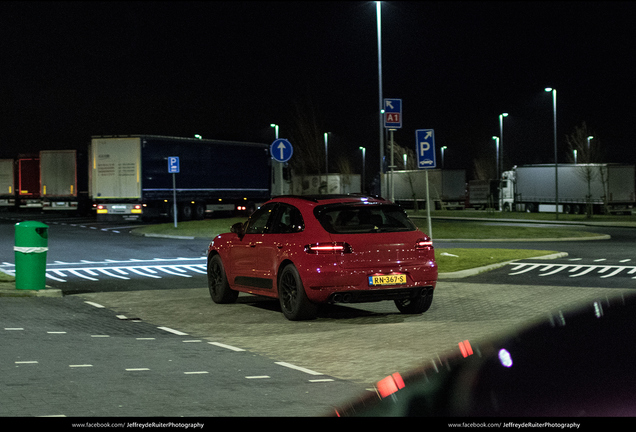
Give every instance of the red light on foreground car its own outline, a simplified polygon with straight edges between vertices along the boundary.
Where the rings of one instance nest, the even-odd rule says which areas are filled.
[[[343,253],[352,253],[352,248],[348,243],[344,242],[335,242],[331,243],[320,243],[310,244],[305,246],[305,252],[310,253],[316,254]]]
[[[382,398],[385,398],[390,395],[405,387],[403,379],[399,373],[395,373],[379,381],[376,386],[379,393]]]

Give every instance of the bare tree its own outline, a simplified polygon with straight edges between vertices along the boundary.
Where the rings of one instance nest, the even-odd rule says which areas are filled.
[[[581,178],[587,183],[588,189],[588,193],[586,197],[586,217],[591,219],[593,212],[591,190],[591,185],[594,180],[599,178],[603,185],[603,191],[607,190],[606,174],[603,169],[602,165],[594,164],[600,161],[602,150],[599,139],[595,136],[592,143],[592,136],[585,122],[580,125],[575,127],[574,131],[565,137],[569,150],[569,157],[570,161],[578,164],[582,164],[578,172]],[[607,205],[607,193],[605,193],[604,200]]]

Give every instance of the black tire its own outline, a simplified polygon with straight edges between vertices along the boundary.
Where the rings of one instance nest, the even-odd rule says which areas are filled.
[[[189,204],[181,204],[179,209],[180,213],[180,220],[184,221],[188,221],[192,220],[193,214],[193,210],[191,205]]]
[[[317,306],[308,299],[305,292],[299,273],[294,265],[288,264],[281,272],[279,276],[278,287],[278,293],[280,305],[284,316],[288,319],[294,321],[315,319],[317,314]]]
[[[202,220],[205,218],[205,214],[206,208],[204,204],[197,203],[194,207],[194,218],[197,220]]]
[[[432,303],[433,297],[433,291],[427,294],[414,299],[398,300],[394,300],[396,306],[401,313],[408,314],[420,314],[426,312],[430,307]]]
[[[219,255],[214,255],[208,262],[207,274],[208,278],[208,286],[211,298],[215,303],[220,304],[234,303],[237,300],[239,293],[231,289],[227,280],[227,277],[221,259]]]

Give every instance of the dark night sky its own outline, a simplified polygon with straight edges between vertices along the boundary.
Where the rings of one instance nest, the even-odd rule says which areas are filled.
[[[367,146],[367,171],[378,169],[378,63],[375,2],[89,2],[0,2],[0,41],[1,65],[0,158],[47,149],[85,149],[91,135],[149,134],[265,142],[274,140],[270,123],[279,123],[281,138],[292,127],[296,106],[313,106],[324,131],[332,132],[330,158],[349,155],[359,173],[359,146]],[[608,162],[636,162],[634,141],[636,54],[636,2],[431,2],[382,2],[383,97],[403,99],[403,128],[394,134],[398,144],[415,147],[415,129],[434,128],[437,148],[447,145],[446,167],[472,170],[474,157],[495,154],[493,136],[499,134],[499,113],[510,113],[504,122],[505,168],[526,163],[553,163],[552,97],[543,90],[547,85],[557,89],[558,142],[561,162],[566,156],[565,136],[584,120],[606,150]]]

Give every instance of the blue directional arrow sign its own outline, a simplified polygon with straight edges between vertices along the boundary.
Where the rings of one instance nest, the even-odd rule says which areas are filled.
[[[384,127],[388,129],[396,129],[402,127],[402,99],[384,99]]]
[[[285,162],[289,161],[293,153],[293,148],[290,142],[286,139],[276,139],[270,146],[270,151],[271,157],[275,160],[279,162]]]
[[[168,173],[179,173],[180,171],[180,164],[179,157],[171,156],[173,157],[168,157]]]
[[[420,129],[416,131],[416,152],[418,160],[418,169],[427,169],[436,167],[436,158],[434,134],[434,129]]]

